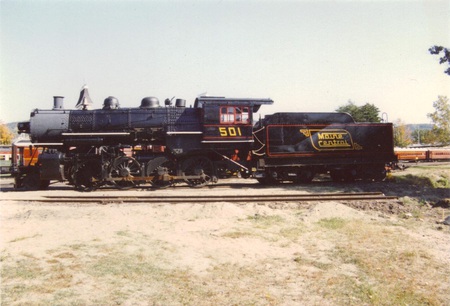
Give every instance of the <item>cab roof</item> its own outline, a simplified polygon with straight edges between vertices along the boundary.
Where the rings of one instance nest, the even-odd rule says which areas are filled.
[[[225,105],[240,106],[247,106],[253,108],[253,112],[257,112],[262,105],[269,105],[273,104],[273,100],[269,98],[233,98],[205,96],[200,97],[196,98],[194,106],[196,108],[202,108],[207,105],[210,106],[221,106]]]

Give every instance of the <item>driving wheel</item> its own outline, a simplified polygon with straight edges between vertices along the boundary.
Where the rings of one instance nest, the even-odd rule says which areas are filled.
[[[133,158],[127,156],[123,156],[115,159],[112,165],[110,176],[116,180],[113,181],[116,186],[120,189],[129,189],[135,186],[139,183],[137,180],[134,180],[135,177],[141,177],[141,167],[138,161]]]
[[[175,169],[175,165],[173,161],[164,156],[154,158],[147,163],[146,172],[146,176],[154,178],[150,180],[152,185],[156,188],[166,188],[170,186],[175,182],[170,177],[174,175]]]
[[[210,182],[212,178],[213,174],[213,165],[210,159],[206,157],[202,156],[195,157],[191,157],[185,160],[182,165],[182,170],[185,176],[185,180],[190,186],[195,187],[200,187],[204,186]]]

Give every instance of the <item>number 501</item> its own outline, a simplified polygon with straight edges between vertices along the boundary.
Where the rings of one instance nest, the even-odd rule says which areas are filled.
[[[240,127],[219,127],[220,136],[224,137],[228,137],[228,136],[232,137],[237,136],[242,136],[242,135]]]

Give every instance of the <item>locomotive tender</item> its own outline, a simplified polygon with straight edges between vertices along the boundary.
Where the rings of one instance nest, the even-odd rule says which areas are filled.
[[[263,158],[259,158],[257,164],[258,171],[254,175],[260,182],[267,183],[278,181],[292,181],[300,183],[306,183],[311,181],[317,173],[329,173],[334,181],[352,181],[356,179],[383,180],[386,175],[386,165],[396,160],[393,149],[393,127],[391,123],[355,123],[352,117],[346,113],[276,113],[266,117],[255,125],[255,138],[261,144],[261,149],[254,151],[254,155],[260,153]]]
[[[53,109],[45,110],[36,109],[31,113],[29,121],[18,123],[19,133],[29,133],[33,147],[41,149],[37,163],[29,166],[13,160],[13,172],[16,187],[25,187],[29,189],[46,188],[51,180],[67,181],[79,190],[92,190],[103,185],[114,185],[120,188],[130,188],[139,184],[148,183],[160,188],[182,181],[194,187],[203,186],[231,173],[238,172],[247,177],[252,176],[262,183],[270,183],[279,181],[310,182],[316,173],[329,172],[334,180],[350,180],[361,178],[380,180],[385,177],[385,164],[394,161],[392,123],[355,123],[350,115],[337,113],[278,113],[267,116],[253,125],[255,114],[262,105],[269,105],[274,102],[270,99],[207,97],[203,96],[196,99],[193,107],[186,107],[186,100],[177,99],[174,107],[168,99],[162,107],[156,97],[143,98],[140,106],[135,108],[120,108],[118,100],[113,97],[106,98],[102,109],[91,110],[85,109],[69,110],[63,108],[63,97],[56,96]],[[88,96],[86,88],[79,97]]]

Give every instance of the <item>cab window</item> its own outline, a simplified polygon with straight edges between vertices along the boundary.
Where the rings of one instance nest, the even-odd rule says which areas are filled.
[[[248,124],[250,119],[249,114],[249,108],[247,107],[241,107],[227,106],[225,107],[221,107],[220,110],[220,123],[231,124]]]

